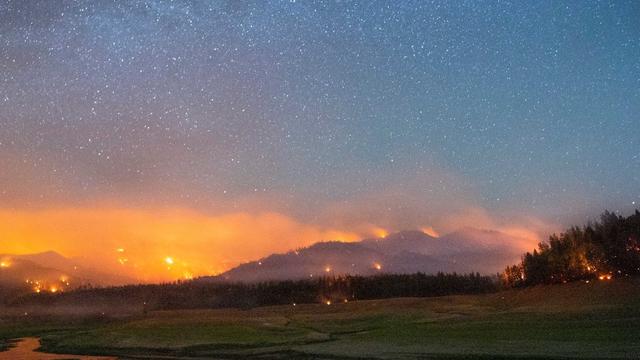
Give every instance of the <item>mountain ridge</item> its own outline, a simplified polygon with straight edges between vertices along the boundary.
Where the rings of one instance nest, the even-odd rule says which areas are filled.
[[[383,238],[367,238],[354,242],[326,241],[315,243],[309,246],[286,252],[274,254],[239,265],[219,275],[199,278],[202,281],[230,281],[249,282],[303,279],[331,275],[372,275],[383,272],[396,273],[477,272],[492,274],[502,270],[506,265],[518,259],[522,250],[509,245],[522,239],[494,230],[466,228],[436,238],[418,230],[406,230],[391,234]]]

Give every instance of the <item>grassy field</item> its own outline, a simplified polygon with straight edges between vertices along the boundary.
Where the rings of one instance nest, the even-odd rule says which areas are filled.
[[[551,286],[544,286],[485,295],[395,299],[344,303],[269,307],[247,310],[200,310],[156,312],[119,319],[77,317],[73,319],[51,317],[25,318],[0,326],[0,340],[26,336],[40,336],[45,351],[82,354],[182,358],[194,357],[228,359],[253,357],[263,359],[293,358],[334,359],[362,358],[401,359],[542,358],[636,358],[640,351],[640,280],[614,280]]]

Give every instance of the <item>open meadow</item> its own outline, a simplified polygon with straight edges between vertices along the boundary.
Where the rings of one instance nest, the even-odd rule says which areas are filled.
[[[640,280],[616,280],[581,282],[563,285],[541,286],[482,295],[451,296],[432,298],[405,298],[326,304],[301,304],[258,308],[247,310],[231,309],[162,311],[109,317],[109,312],[90,315],[27,315],[5,318],[0,329],[0,340],[31,336],[40,337],[43,349],[48,352],[144,358],[213,358],[224,359],[247,358],[273,359],[286,358],[333,359],[368,358],[392,359],[491,358],[637,358],[640,348]]]

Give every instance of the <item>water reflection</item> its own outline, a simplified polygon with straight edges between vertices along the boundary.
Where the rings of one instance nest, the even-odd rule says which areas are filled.
[[[0,360],[69,360],[73,359],[84,360],[115,360],[115,357],[87,356],[75,355],[53,354],[44,353],[36,351],[40,346],[40,342],[38,338],[23,338],[18,340],[14,347],[5,352],[0,352]]]

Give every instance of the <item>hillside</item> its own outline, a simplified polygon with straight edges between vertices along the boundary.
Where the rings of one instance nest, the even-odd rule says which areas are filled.
[[[427,235],[420,231],[406,231],[392,234],[384,238],[370,239],[350,243],[338,242],[323,242],[283,254],[276,254],[251,262],[243,264],[209,280],[220,280],[254,282],[260,281],[311,278],[320,276],[349,274],[354,275],[370,275],[383,272],[394,273],[480,272],[491,275],[502,270],[505,265],[519,259],[521,250],[512,245],[521,240],[499,232],[467,228],[438,238]]]
[[[0,290],[0,300],[19,294],[27,292],[40,291],[53,292],[70,290],[87,285],[101,285],[105,286],[135,283],[133,279],[101,272],[83,265],[79,262],[65,257],[53,251],[40,253],[20,255],[4,254],[0,256]]]

